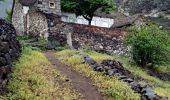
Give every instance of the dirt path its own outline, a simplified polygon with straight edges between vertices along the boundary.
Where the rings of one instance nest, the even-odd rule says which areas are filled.
[[[46,54],[45,55],[52,64],[57,67],[58,70],[60,71],[69,78],[73,86],[73,88],[75,88],[79,92],[85,97],[82,99],[87,100],[104,100],[103,96],[99,93],[101,92],[98,92],[96,87],[94,86],[89,78],[83,76],[79,73],[73,70],[68,66],[61,63],[55,58],[55,55],[53,51],[48,51],[44,53]]]

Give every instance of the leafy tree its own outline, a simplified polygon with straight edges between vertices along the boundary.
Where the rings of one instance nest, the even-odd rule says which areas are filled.
[[[4,0],[0,0],[1,1],[6,1]]]
[[[78,6],[78,0],[61,0],[61,7],[63,11],[70,12],[75,12],[76,7]]]
[[[81,14],[87,21],[88,19],[89,25],[91,25],[91,22],[93,18],[95,11],[99,9],[99,8],[102,9],[103,12],[109,13],[109,12],[114,10],[115,5],[113,1],[115,0],[62,0],[61,3],[62,3],[61,7],[62,5],[62,10],[69,12],[72,12],[76,14],[76,16],[80,16]]]
[[[158,65],[165,64],[170,62],[170,48],[169,50],[170,44],[169,37],[165,31],[161,30],[160,29],[157,25],[149,24],[148,25],[144,25],[140,27],[133,27],[131,28],[129,33],[127,37],[126,36],[126,41],[131,47],[131,51],[132,57],[135,62],[142,67],[144,67],[148,65],[148,64],[154,66],[154,65]]]
[[[0,0],[0,3],[6,1],[4,0]]]

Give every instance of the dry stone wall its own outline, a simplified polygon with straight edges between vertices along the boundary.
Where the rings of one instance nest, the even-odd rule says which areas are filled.
[[[8,77],[8,74],[11,70],[12,62],[16,60],[19,56],[21,51],[21,47],[19,43],[16,38],[16,31],[12,25],[13,24],[10,24],[1,19],[0,20],[0,93],[4,91],[2,90],[6,82],[6,78]]]
[[[126,33],[125,31],[118,29],[113,29],[103,28],[87,26],[83,25],[73,24],[72,25],[74,29],[72,36],[73,40],[73,46],[76,48],[80,47],[87,48],[85,47],[93,49],[99,52],[102,52],[110,54],[114,53],[123,54],[127,52],[127,46],[123,44],[123,38]]]
[[[162,97],[160,96],[152,90],[150,86],[146,84],[144,85],[139,82],[139,80],[143,80],[143,78],[141,77],[137,77],[137,79],[134,77],[136,76],[125,68],[123,67],[122,63],[118,62],[120,61],[110,60],[103,60],[102,63],[97,62],[91,58],[87,56],[84,56],[84,63],[89,64],[91,68],[95,70],[95,71],[102,72],[107,75],[116,77],[120,80],[128,84],[130,88],[141,95],[141,100],[168,100],[168,98],[166,97]]]
[[[69,31],[72,32],[72,37],[73,47],[77,49],[80,48],[92,49],[97,51],[100,52],[111,54],[113,53],[122,54],[126,53],[128,51],[128,47],[123,43],[123,38],[126,33],[127,32],[119,29],[112,29],[96,27],[92,26],[76,24],[62,23],[60,23],[50,28],[51,31],[50,32],[49,41],[52,41],[50,45],[51,46],[54,48],[58,46],[66,46],[67,42],[66,33],[67,35],[68,30],[64,27],[72,27]]]

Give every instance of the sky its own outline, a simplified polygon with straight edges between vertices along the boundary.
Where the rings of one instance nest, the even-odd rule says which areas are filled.
[[[0,2],[0,18],[2,18],[6,16],[6,9],[11,9],[12,7],[12,1],[14,0],[5,0],[5,2]]]

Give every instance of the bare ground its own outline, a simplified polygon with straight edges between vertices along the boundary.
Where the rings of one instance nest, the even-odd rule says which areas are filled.
[[[67,76],[69,80],[66,81],[71,81],[71,83],[74,89],[76,89],[79,93],[83,95],[83,98],[81,99],[86,100],[105,100],[103,95],[97,90],[97,87],[95,87],[90,79],[84,76],[83,76],[79,73],[71,69],[72,68],[68,66],[61,63],[57,60],[55,56],[55,52],[53,51],[49,51],[45,52],[45,55],[47,58],[51,63],[53,65],[62,73]]]

